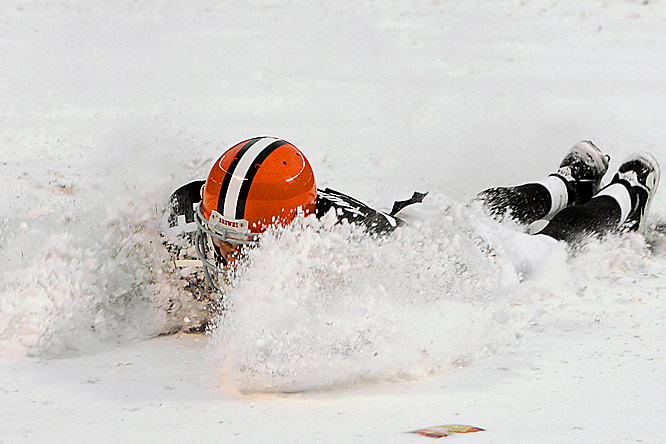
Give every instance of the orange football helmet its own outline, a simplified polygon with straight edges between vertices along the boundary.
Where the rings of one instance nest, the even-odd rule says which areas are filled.
[[[285,226],[292,222],[298,214],[308,215],[315,212],[317,191],[314,174],[306,157],[293,145],[286,141],[270,137],[259,137],[244,141],[227,150],[214,164],[202,189],[202,200],[196,209],[196,220],[198,227],[196,239],[197,253],[204,264],[204,270],[208,284],[214,287],[209,275],[210,271],[226,275],[226,268],[235,258],[222,252],[234,250],[236,255],[239,245],[253,245],[257,243],[259,235],[271,226]],[[215,258],[215,265],[207,259],[206,251],[212,251]],[[234,244],[235,248],[221,248],[221,242]]]

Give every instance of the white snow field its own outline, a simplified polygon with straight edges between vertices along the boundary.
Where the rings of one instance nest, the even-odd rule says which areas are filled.
[[[529,276],[519,276],[510,259],[515,226],[493,223],[465,204],[482,189],[540,179],[555,169],[564,153],[578,140],[589,138],[613,156],[607,182],[624,157],[634,150],[650,151],[666,165],[666,3],[660,0],[464,1],[312,1],[2,0],[0,12],[0,443],[170,443],[193,442],[284,443],[427,443],[432,439],[405,432],[442,424],[470,424],[486,430],[442,439],[462,443],[663,443],[666,420],[666,248],[654,231],[591,242],[585,251],[570,258],[562,246]],[[332,187],[377,207],[387,207],[417,190],[430,192],[424,204],[405,211],[409,224],[385,239],[370,239],[348,226],[285,229],[280,235],[267,235],[238,276],[226,317],[207,335],[159,333],[186,324],[192,305],[159,238],[161,211],[171,191],[190,180],[204,178],[213,161],[232,144],[260,134],[285,138],[303,150],[311,162],[319,185]],[[657,193],[649,220],[654,224],[666,218],[663,188]],[[477,244],[488,243],[498,255],[487,258]]]

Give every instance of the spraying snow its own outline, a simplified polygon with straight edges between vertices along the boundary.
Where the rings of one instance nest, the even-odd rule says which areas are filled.
[[[220,356],[221,381],[244,391],[293,391],[325,387],[357,381],[423,377],[453,365],[464,365],[510,339],[521,326],[508,311],[508,290],[518,279],[503,279],[500,258],[487,258],[469,235],[474,233],[470,216],[460,209],[447,206],[431,221],[424,220],[385,238],[368,236],[353,226],[309,227],[294,226],[263,239],[261,248],[250,252],[247,262],[236,277],[236,285],[228,299],[228,310],[214,334],[213,351]]]
[[[637,234],[592,243],[572,258],[559,248],[525,280],[510,258],[514,227],[489,222],[464,203],[484,188],[544,178],[576,140],[591,139],[612,155],[610,172],[633,150],[646,150],[666,164],[666,128],[663,124],[665,8],[661,1],[576,2],[563,1],[303,2],[113,2],[5,0],[0,7],[0,123],[0,203],[0,405],[7,406],[0,419],[1,441],[96,442],[141,441],[149,423],[154,441],[210,440],[211,436],[242,442],[413,442],[425,439],[400,432],[445,422],[471,422],[487,431],[457,438],[482,442],[660,442],[664,417],[665,247],[659,233]],[[268,235],[237,275],[225,315],[210,335],[154,337],[185,324],[188,313],[197,309],[182,286],[158,235],[160,210],[174,188],[205,175],[212,161],[235,142],[259,135],[281,136],[302,149],[312,163],[319,186],[331,186],[378,207],[421,190],[431,192],[421,208],[410,208],[409,224],[385,239],[368,238],[351,227],[313,223]],[[652,224],[666,219],[662,188],[652,206]]]

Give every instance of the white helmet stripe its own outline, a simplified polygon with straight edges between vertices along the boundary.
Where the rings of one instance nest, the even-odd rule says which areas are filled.
[[[234,171],[228,186],[224,203],[223,216],[230,219],[235,219],[237,205],[240,191],[248,171],[255,162],[255,159],[270,145],[278,139],[275,138],[265,137],[254,144],[242,155]]]

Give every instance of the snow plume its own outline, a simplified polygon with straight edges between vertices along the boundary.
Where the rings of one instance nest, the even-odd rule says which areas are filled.
[[[13,159],[17,173],[0,192],[7,209],[6,218],[0,220],[0,345],[19,347],[31,354],[48,357],[98,348],[100,344],[154,335],[168,328],[167,307],[183,298],[182,288],[169,274],[169,258],[158,236],[160,211],[171,187],[166,176],[154,165],[155,147],[168,147],[174,141],[146,139],[140,125],[132,124],[113,136],[103,135],[94,150],[80,145],[74,140],[62,140],[49,144],[30,139],[38,148],[19,152]]]
[[[372,237],[349,225],[327,225],[307,220],[311,226],[297,226],[265,236],[260,249],[250,252],[227,299],[228,310],[213,334],[210,352],[212,365],[219,373],[220,383],[243,392],[264,391],[298,391],[343,385],[363,380],[386,380],[423,377],[444,368],[465,365],[507,341],[515,341],[515,333],[523,322],[510,311],[509,290],[518,283],[510,266],[497,257],[487,257],[472,234],[475,230],[472,214],[467,208],[445,202],[430,221],[414,222],[385,238]]]
[[[171,287],[159,283],[158,278],[164,274],[158,235],[149,235],[142,223],[132,224],[122,218],[97,224],[93,233],[91,225],[82,225],[81,231],[75,230],[70,226],[44,233],[25,225],[3,253],[15,257],[15,264],[4,271],[0,287],[0,338],[6,343],[18,343],[41,356],[60,356],[70,352],[90,349],[105,341],[129,339],[159,333],[164,323],[164,315],[156,309],[158,292],[168,292]],[[26,251],[17,251],[29,245]]]
[[[601,319],[623,325],[626,302],[653,300],[653,288],[664,261],[649,251],[642,235],[634,234],[589,241],[586,247],[571,256],[562,243],[525,279],[521,280],[510,248],[516,237],[516,225],[494,223],[474,210],[439,196],[429,196],[429,202],[413,209],[408,225],[383,238],[372,237],[351,226],[312,221],[264,236],[260,249],[250,251],[226,299],[227,311],[213,332],[207,355],[219,384],[226,389],[243,393],[262,392],[289,392],[333,388],[361,382],[420,378],[500,352],[510,352],[548,328],[565,329],[572,325],[585,328]],[[653,279],[637,287],[636,275]],[[622,302],[610,311],[607,297]],[[653,323],[661,314],[650,315],[642,322]]]

